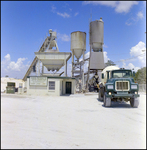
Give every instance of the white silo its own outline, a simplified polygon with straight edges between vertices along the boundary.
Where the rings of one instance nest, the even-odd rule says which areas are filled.
[[[103,45],[104,41],[103,43],[104,27],[104,21],[103,23],[102,18],[99,19],[101,20],[98,20],[90,22],[89,36],[90,50],[90,70],[100,70],[104,69],[104,62],[103,49]]]
[[[90,22],[89,37],[89,43],[91,46],[94,52],[99,51],[103,51],[103,45],[104,29],[104,21],[103,23],[102,18],[99,19],[101,20],[97,20]]]
[[[85,52],[86,48],[86,33],[85,32],[77,31],[76,32],[72,32],[71,35],[71,50],[74,54],[77,59],[79,59],[83,53],[84,50]]]
[[[73,78],[75,73],[78,74],[79,74],[80,81],[82,78],[82,86],[84,86],[84,58],[85,60],[84,56],[86,49],[86,34],[85,32],[77,31],[76,32],[72,32],[71,35],[71,43],[72,59],[72,76]],[[78,62],[80,61],[79,60],[82,55],[83,55],[83,61]],[[74,59],[74,55],[77,59],[75,62]],[[76,70],[79,68],[81,70]],[[82,68],[83,65],[83,70]]]
[[[91,21],[89,27],[89,37],[90,51],[90,55],[88,71],[86,85],[86,89],[88,89],[88,85],[89,75],[91,71],[95,73],[96,74],[98,74],[99,70],[101,72],[104,68],[105,67],[104,60],[103,48],[104,40],[104,21],[103,23],[102,18],[98,19],[100,20]]]

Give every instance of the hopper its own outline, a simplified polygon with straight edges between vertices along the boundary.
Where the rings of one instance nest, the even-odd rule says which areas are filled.
[[[65,65],[66,61],[68,61],[71,56],[71,53],[69,52],[35,52],[35,54],[39,60],[44,64],[42,65],[46,67],[48,71],[53,70],[51,71],[57,70],[57,71],[63,67]]]

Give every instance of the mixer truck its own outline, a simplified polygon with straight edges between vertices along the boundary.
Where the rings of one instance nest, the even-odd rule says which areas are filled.
[[[102,71],[101,76],[101,82],[99,82],[99,95],[98,99],[104,102],[104,106],[106,107],[110,107],[112,101],[117,101],[115,102],[121,101],[130,102],[131,107],[138,107],[139,103],[139,96],[138,92],[139,88],[138,83],[135,83],[133,77],[135,74],[135,72],[131,72],[133,71],[129,69],[119,68],[115,66],[108,66]]]

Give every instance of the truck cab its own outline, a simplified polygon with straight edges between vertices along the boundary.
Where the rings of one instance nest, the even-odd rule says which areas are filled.
[[[99,93],[99,99],[103,101],[104,101],[104,106],[109,107],[107,106],[111,106],[111,101],[126,101],[126,102],[130,101],[130,105],[133,107],[138,107],[139,103],[139,93],[138,95],[139,88],[138,83],[135,83],[133,77],[135,74],[136,73],[131,71],[133,70],[121,68],[120,69],[108,70],[104,73],[106,74],[105,77],[103,72],[101,77],[103,82],[100,83],[99,88],[100,86]]]

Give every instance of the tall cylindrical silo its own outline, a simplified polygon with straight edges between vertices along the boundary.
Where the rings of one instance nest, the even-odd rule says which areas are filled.
[[[77,31],[76,32],[72,32],[71,35],[71,51],[74,52],[75,57],[78,59],[80,58],[83,53],[83,49],[85,52],[86,48],[86,33],[85,32]]]
[[[89,33],[90,34],[89,37],[89,42],[92,47],[92,48],[94,52],[99,51],[103,51],[103,43],[104,29],[104,21],[103,23],[102,18],[99,19],[101,20],[98,20],[90,22],[90,26]]]

